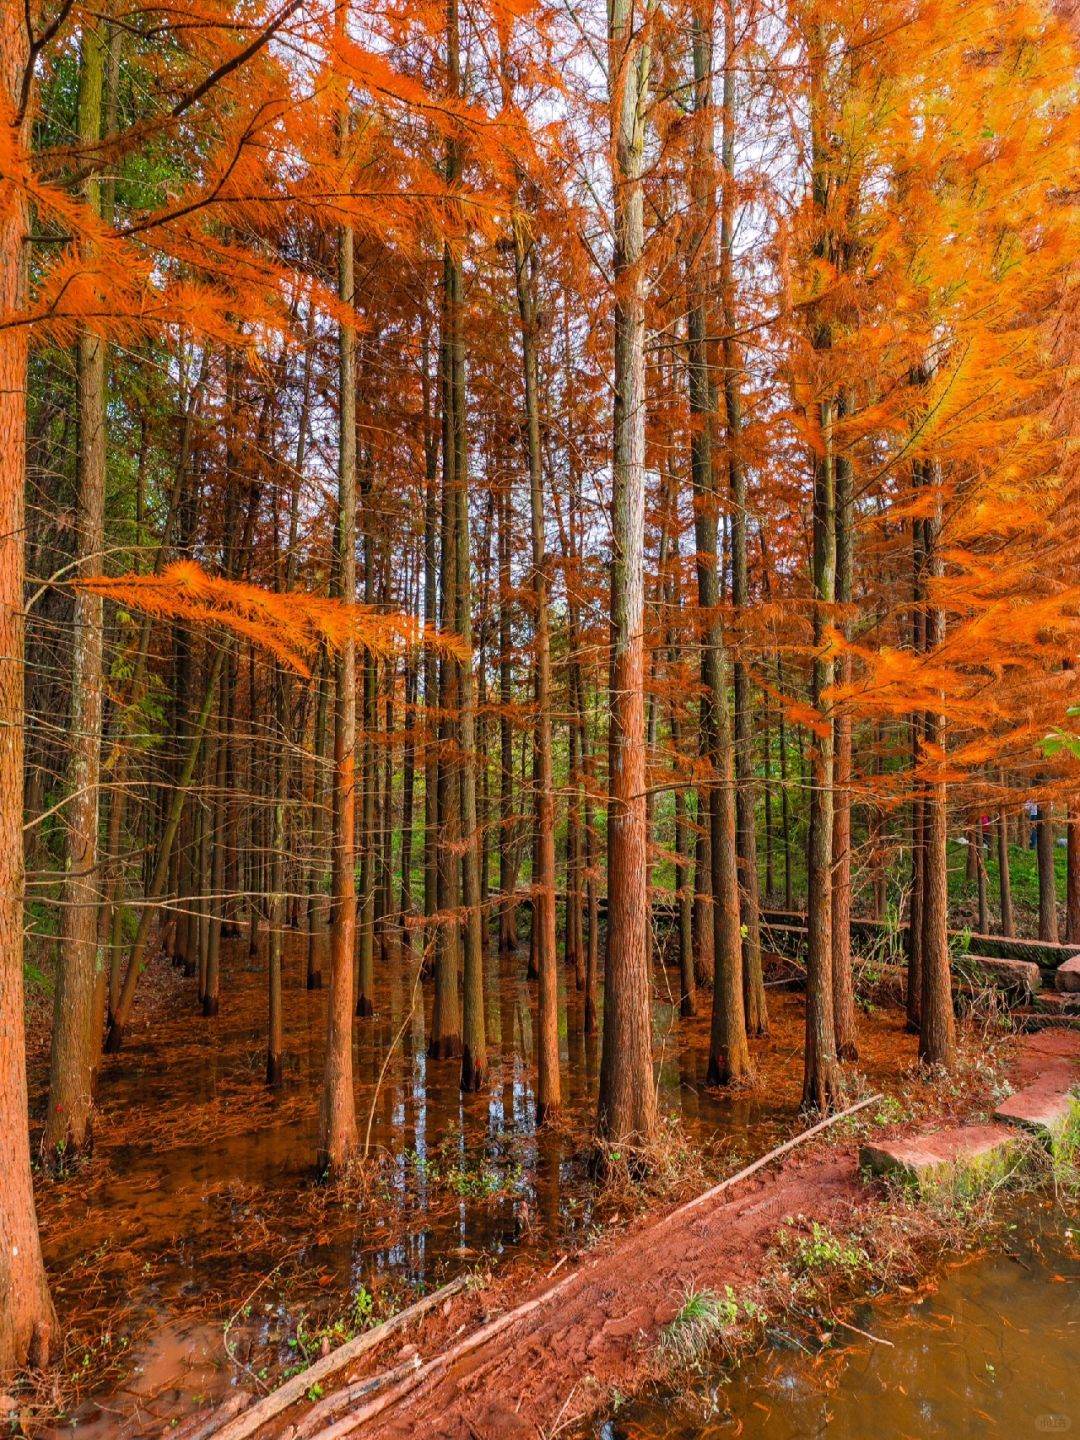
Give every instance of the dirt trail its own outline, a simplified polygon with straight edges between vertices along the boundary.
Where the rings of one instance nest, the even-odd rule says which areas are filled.
[[[364,1429],[366,1435],[405,1437],[420,1434],[506,1440],[546,1433],[563,1418],[591,1408],[616,1386],[629,1392],[651,1367],[661,1328],[675,1317],[687,1288],[741,1287],[755,1278],[767,1247],[785,1216],[811,1211],[817,1218],[834,1218],[860,1200],[861,1190],[853,1155],[825,1161],[789,1162],[779,1175],[756,1177],[736,1188],[728,1201],[659,1226],[656,1221],[633,1227],[611,1250],[585,1263],[553,1303],[531,1313]]]
[[[464,1339],[479,1325],[530,1299],[542,1302],[475,1349],[432,1374],[357,1432],[367,1440],[386,1440],[423,1435],[456,1440],[515,1440],[549,1434],[570,1418],[594,1411],[615,1388],[631,1393],[654,1369],[661,1328],[674,1317],[688,1288],[739,1289],[756,1279],[764,1256],[786,1216],[803,1215],[842,1228],[849,1212],[867,1196],[858,1172],[856,1144],[827,1148],[816,1142],[816,1149],[789,1155],[783,1164],[740,1183],[713,1204],[641,1219],[579,1261],[577,1273],[558,1275],[521,1294],[506,1284],[455,1299],[414,1337],[425,1361]],[[1047,1029],[1020,1041],[1011,1071],[1014,1085],[1027,1085],[1041,1075],[1075,1075],[1080,1055],[1080,1033]],[[284,1418],[262,1435],[287,1437],[292,1429]],[[368,1368],[379,1369],[394,1363],[388,1353]]]

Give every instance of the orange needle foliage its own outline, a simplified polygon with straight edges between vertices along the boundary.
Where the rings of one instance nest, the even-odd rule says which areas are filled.
[[[166,567],[160,575],[128,575],[117,577],[84,577],[72,585],[150,617],[227,630],[238,635],[303,676],[310,677],[310,659],[321,644],[334,652],[350,639],[372,656],[390,657],[404,648],[423,645],[467,663],[471,657],[459,638],[421,625],[413,615],[381,613],[366,605],[351,604],[299,591],[276,593],[257,585],[208,575],[195,561],[178,561]]]

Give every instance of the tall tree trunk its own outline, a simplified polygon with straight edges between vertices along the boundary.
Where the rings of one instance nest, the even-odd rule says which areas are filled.
[[[718,499],[713,471],[712,428],[717,396],[710,378],[707,301],[709,276],[701,270],[712,255],[714,160],[711,132],[713,122],[711,18],[694,17],[692,42],[696,117],[693,203],[698,226],[697,265],[691,276],[688,303],[689,402],[692,419],[691,467],[694,496],[699,604],[706,617],[702,649],[703,732],[712,778],[708,800],[712,911],[713,988],[707,1084],[723,1084],[744,1079],[750,1068],[745,1021],[732,742],[728,703],[727,663],[720,619],[720,569],[718,561]]]
[[[721,345],[729,482],[731,496],[732,596],[740,629],[740,651],[733,664],[734,698],[734,746],[736,793],[736,822],[743,946],[745,1019],[749,1035],[762,1036],[768,1032],[768,1016],[762,969],[756,831],[756,790],[754,776],[751,675],[742,652],[749,595],[747,532],[747,488],[742,435],[741,355],[735,338],[738,332],[735,298],[734,260],[735,210],[735,94],[737,46],[733,0],[725,6],[722,138],[722,189],[720,239],[720,290],[723,339]]]
[[[841,1094],[833,1005],[832,896],[834,759],[832,725],[827,697],[834,680],[834,661],[827,629],[826,607],[831,607],[835,597],[835,518],[834,465],[831,450],[832,401],[826,400],[820,404],[823,453],[815,459],[814,498],[814,653],[811,682],[811,703],[822,718],[822,728],[812,731],[810,753],[811,772],[807,873],[808,907],[808,951],[803,1106],[825,1112],[831,1110]]]
[[[642,169],[650,67],[650,47],[642,41],[632,0],[612,0],[609,7],[608,66],[613,171],[615,320],[612,485],[610,765],[607,968],[597,1129],[602,1138],[617,1145],[648,1143],[657,1127],[651,1053],[651,968],[646,948],[649,936],[645,786],[643,582],[645,477],[645,322],[642,265],[644,238]]]
[[[476,684],[474,670],[466,401],[463,282],[460,258],[451,258],[453,272],[451,292],[451,385],[454,393],[453,414],[455,459],[453,500],[457,511],[455,527],[456,557],[455,611],[454,628],[469,659],[457,661],[461,710],[457,728],[462,761],[460,772],[460,804],[462,848],[461,879],[465,912],[462,971],[463,979],[461,1088],[468,1093],[484,1089],[488,1068],[484,994],[484,954],[483,915],[481,907],[479,837],[477,805]],[[457,25],[457,0],[451,0],[455,76],[453,81],[455,96],[460,85],[456,77]]]
[[[435,649],[428,645],[423,658],[424,690],[424,932],[425,972],[431,968],[429,953],[437,944],[435,921],[438,905],[439,818],[438,813],[439,723],[435,718],[439,702],[439,668]],[[424,536],[424,620],[427,627],[438,624],[438,581],[437,554],[439,519],[438,454],[442,422],[437,413],[442,406],[442,349],[440,345],[433,404],[429,371],[428,336],[425,328],[422,338],[422,380],[424,400],[425,489]]]
[[[25,1363],[32,1346],[39,1351],[55,1322],[40,1247],[27,1139],[27,1097],[23,976],[24,894],[23,794],[24,702],[24,574],[27,327],[18,325],[0,328],[0,726],[6,739],[0,749],[0,1174],[0,1379],[6,1379]],[[27,200],[23,189],[0,176],[0,314],[17,315],[26,305]],[[30,61],[28,32],[21,9],[11,5],[0,7],[0,97],[6,125],[17,112],[23,79]],[[28,147],[32,106],[26,106],[26,117],[9,131],[13,145]]]
[[[402,791],[402,833],[400,869],[401,944],[408,951],[412,943],[412,931],[409,923],[413,914],[412,870],[414,854],[414,812],[416,753],[416,735],[419,722],[418,698],[419,680],[419,656],[411,656],[406,660],[405,677],[405,709],[403,722],[406,734]]]
[[[330,940],[328,1013],[324,1075],[320,1109],[316,1168],[319,1173],[341,1172],[357,1147],[352,1045],[353,967],[356,922],[355,833],[356,654],[354,640],[347,638],[337,651],[334,726],[332,873],[332,927]],[[354,326],[346,320],[339,330],[339,408],[338,509],[335,549],[336,594],[345,604],[355,601],[356,479],[356,355]],[[343,226],[339,234],[339,296],[346,310],[354,305],[354,237],[351,227]],[[344,25],[345,6],[338,3],[335,23]]]
[[[220,945],[223,929],[227,818],[227,778],[231,723],[231,694],[229,661],[225,658],[219,688],[219,732],[216,745],[211,804],[213,851],[212,855],[209,898],[210,912],[203,1014],[208,1017],[217,1016],[220,1004]]]
[[[778,738],[781,791],[781,832],[784,866],[784,908],[790,912],[794,906],[792,818],[788,780],[789,776],[786,720],[782,699],[778,719]],[[777,683],[781,698],[784,692],[784,674],[782,657],[777,656]]]
[[[501,953],[512,953],[517,947],[517,908],[512,898],[517,886],[517,859],[518,847],[514,814],[513,787],[514,773],[513,732],[510,713],[513,695],[512,638],[510,605],[512,498],[508,489],[499,499],[498,548],[499,570],[499,689],[500,713],[500,804],[499,886],[503,897],[499,912],[499,949]]]
[[[843,1062],[858,1059],[851,947],[852,882],[851,875],[852,815],[851,791],[852,773],[852,717],[846,701],[837,708],[833,724],[835,754],[832,893],[832,975],[834,1018],[837,1054]],[[850,640],[850,621],[846,611],[853,601],[854,489],[851,459],[841,452],[835,456],[836,602],[842,608],[838,626],[844,641]],[[840,656],[837,679],[844,688],[852,682],[852,655],[845,647]],[[838,413],[842,420],[852,409],[849,397],[842,393]]]
[[[925,786],[924,819],[925,825],[923,923],[923,963],[919,1053],[922,1063],[952,1069],[956,1058],[955,1025],[947,928],[947,804],[945,780],[931,773]],[[935,512],[924,520],[927,578],[930,591],[926,612],[926,646],[929,653],[943,644],[945,639],[945,613],[935,605],[932,591],[933,581],[942,577],[944,568],[940,551],[941,507],[940,485],[930,464],[927,479],[934,488]],[[924,716],[925,747],[930,756],[943,755],[945,744],[945,719],[942,713],[931,711]]]
[[[461,708],[461,667],[453,656],[444,652],[440,659],[440,704],[438,781],[437,918],[435,941],[435,988],[428,1054],[433,1060],[458,1057],[461,1047],[459,987],[460,961],[460,900],[461,788],[457,755]],[[453,329],[461,272],[446,244],[443,256],[443,304],[441,354],[443,407],[442,443],[443,465],[441,507],[440,615],[443,629],[451,629],[457,616],[457,566],[458,544],[456,392],[452,374]]]
[[[322,989],[322,969],[320,961],[321,939],[325,931],[328,910],[323,891],[323,881],[329,836],[326,814],[328,801],[326,775],[331,759],[327,746],[329,697],[331,689],[329,658],[324,648],[320,654],[317,681],[313,743],[311,810],[309,825],[311,854],[308,868],[307,945],[306,988],[310,990]]]
[[[811,733],[810,760],[809,830],[807,851],[808,941],[803,1107],[828,1113],[841,1096],[833,1004],[832,903],[834,754],[831,707],[828,696],[834,682],[834,654],[828,628],[836,595],[836,476],[832,434],[834,407],[831,397],[818,402],[819,445],[813,457],[813,657],[811,671],[811,703],[821,722]],[[813,202],[822,231],[816,250],[828,261],[833,244],[827,231],[829,190],[825,128],[824,62],[825,40],[819,23],[810,40],[810,111]],[[832,343],[828,319],[814,315],[811,342],[816,351],[826,351]]]
[[[918,773],[923,731],[923,718],[916,712],[910,716],[912,793],[911,808],[911,884],[909,906],[907,977],[906,1027],[909,1032],[919,1033],[922,997],[925,872],[925,804]],[[921,518],[912,520],[913,574],[912,647],[917,655],[926,649],[926,620],[924,608],[925,527]],[[913,484],[918,485],[920,471],[913,472]]]
[[[105,965],[98,942],[98,838],[103,692],[103,602],[98,596],[77,591],[74,602],[71,667],[71,747],[68,774],[69,801],[64,810],[66,828],[49,1097],[43,1147],[47,1161],[65,1164],[92,1145],[92,1080],[101,1037],[93,1033],[98,972]],[[76,371],[78,426],[77,458],[76,553],[78,574],[91,574],[102,568],[104,541],[106,436],[105,427],[105,343],[85,329],[77,338]],[[101,18],[82,26],[77,113],[78,141],[91,146],[100,140],[106,44]],[[93,214],[101,214],[101,180],[92,172],[83,185],[84,199]]]
[[[555,801],[552,755],[551,680],[547,563],[539,407],[539,390],[534,309],[528,268],[529,258],[521,223],[516,217],[513,225],[516,285],[524,369],[532,550],[532,581],[535,611],[535,695],[537,709],[535,739],[538,779],[536,814],[537,824],[537,862],[533,879],[534,931],[537,937],[538,1000],[537,1054],[538,1068],[536,1103],[538,1125],[557,1117],[561,1103],[558,1032],[558,977],[556,944]]]
[[[1004,937],[1011,937],[1014,933],[1014,924],[1011,893],[1011,885],[1008,828],[1007,816],[1004,807],[1000,807],[998,816],[997,831],[999,870],[999,888],[1001,919],[1001,932]],[[1080,940],[1080,932],[1076,938]]]
[[[979,933],[984,935],[989,933],[987,878],[983,842],[983,828],[980,823],[975,830],[975,846],[977,872],[976,876],[977,884],[978,926]]]
[[[1068,804],[1067,817],[1066,898],[1066,917],[1065,940],[1067,944],[1074,945],[1080,944],[1080,806],[1075,799]]]
[[[284,1051],[282,997],[282,970],[285,920],[285,819],[288,781],[288,729],[289,697],[286,677],[281,667],[276,666],[273,676],[274,731],[273,736],[273,793],[271,823],[268,962],[268,1030],[266,1082],[272,1089],[280,1086],[283,1079]]]
[[[693,897],[690,856],[691,852],[691,834],[687,806],[686,791],[682,783],[682,728],[678,698],[673,692],[670,702],[669,725],[672,745],[675,794],[675,877],[676,891],[678,963],[680,982],[680,1016],[688,1019],[696,1014],[696,983],[692,927]],[[673,533],[674,566],[668,585],[668,613],[673,617],[678,614],[678,580],[680,565],[678,528]],[[669,628],[668,661],[674,667],[678,661],[676,626],[673,622]]]
[[[369,1019],[374,1013],[374,964],[376,865],[376,803],[378,780],[377,755],[374,739],[378,726],[377,660],[370,652],[363,659],[362,739],[361,747],[360,882],[358,949],[356,971],[356,1016]],[[368,506],[365,502],[364,549],[364,602],[369,609],[375,605],[375,567],[373,527],[366,517]]]

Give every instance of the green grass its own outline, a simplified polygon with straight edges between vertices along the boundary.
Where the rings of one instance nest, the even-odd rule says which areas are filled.
[[[1037,911],[1039,904],[1039,889],[1036,851],[1010,844],[1009,851],[1009,869],[1013,906],[1020,910]],[[977,882],[967,879],[967,847],[951,841],[948,846],[949,886],[950,904],[977,900]],[[992,915],[998,912],[1000,879],[996,843],[992,843],[990,852],[983,851],[987,874],[988,902]],[[1058,902],[1064,904],[1066,879],[1066,848],[1055,846],[1055,877]]]

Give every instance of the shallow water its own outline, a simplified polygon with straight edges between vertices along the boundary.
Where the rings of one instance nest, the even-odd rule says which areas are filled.
[[[360,1133],[369,1133],[375,1178],[365,1191],[328,1191],[312,1184],[327,993],[303,988],[303,936],[287,945],[285,976],[285,1085],[274,1095],[263,1084],[266,1024],[264,960],[249,957],[247,938],[225,944],[221,1014],[207,1021],[195,1007],[194,982],[156,961],[122,1054],[107,1061],[98,1082],[98,1145],[91,1166],[60,1185],[39,1182],[38,1199],[46,1256],[61,1322],[88,1356],[81,1405],[61,1431],[83,1439],[161,1433],[162,1422],[237,1384],[256,1389],[302,1358],[315,1330],[369,1302],[373,1319],[460,1272],[527,1250],[542,1258],[611,1216],[592,1193],[582,1149],[595,1108],[600,1039],[581,1035],[581,1001],[571,979],[562,996],[561,1052],[565,1125],[536,1135],[531,1065],[535,988],[524,980],[525,955],[494,957],[487,972],[488,1082],[480,1095],[461,1096],[458,1063],[427,1060],[424,986],[413,984],[414,967],[395,953],[380,964],[375,1017],[355,1022],[354,1068]],[[654,1020],[660,1105],[706,1153],[709,1173],[729,1173],[745,1155],[761,1153],[796,1126],[801,1074],[802,1002],[798,996],[772,991],[773,1032],[752,1046],[764,1083],[752,1092],[731,1097],[703,1089],[708,1037],[708,995],[697,1018],[681,1022],[669,996],[667,972],[657,966]],[[880,1011],[866,1027],[867,1074],[894,1077],[913,1046],[900,1017]]]
[[[663,1395],[624,1409],[583,1433],[603,1440],[699,1440],[737,1436],[744,1440],[797,1440],[972,1440],[1080,1433],[1080,1381],[1075,1353],[1080,1334],[1080,1230],[1062,1209],[1032,1200],[1012,1210],[1002,1244],[983,1256],[946,1271],[933,1293],[919,1295],[906,1302],[863,1307],[851,1320],[885,1345],[836,1329],[832,1343],[812,1357],[782,1343],[751,1359],[730,1376],[718,1370],[690,1386],[685,1400]]]

